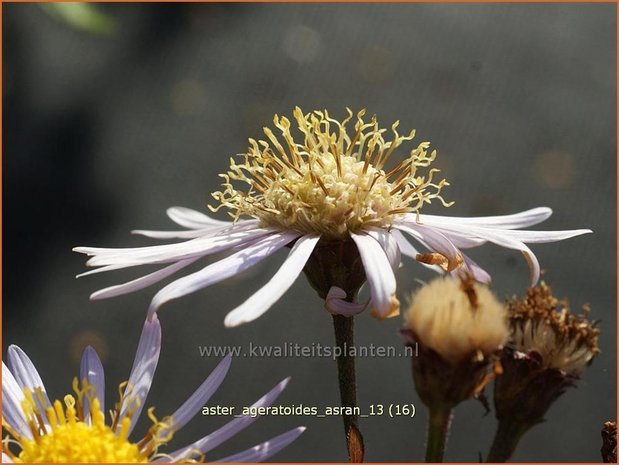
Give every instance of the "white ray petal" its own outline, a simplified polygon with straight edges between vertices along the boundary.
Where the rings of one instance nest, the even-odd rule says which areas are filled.
[[[392,229],[391,233],[396,240],[400,249],[401,253],[412,258],[416,258],[417,254],[421,253],[405,238],[402,232],[397,229]]]
[[[180,243],[133,248],[110,248],[76,247],[74,251],[93,256],[87,262],[88,266],[122,265],[133,266],[140,264],[149,264],[166,263],[191,258],[202,257],[229,249],[236,245],[252,241],[265,235],[272,234],[275,230],[271,228],[256,228],[242,231],[232,230],[226,235],[194,239]]]
[[[207,228],[177,231],[149,230],[132,230],[131,234],[139,235],[155,239],[190,239],[212,235],[214,234],[213,230],[218,231],[217,227],[212,228]],[[225,229],[227,227],[221,227],[221,229]]]
[[[171,416],[173,423],[173,430],[176,431],[180,429],[196,415],[208,401],[217,390],[223,381],[230,367],[232,356],[229,354],[223,359],[202,384]]]
[[[95,389],[96,398],[98,399],[101,412],[105,414],[105,386],[104,369],[96,351],[91,346],[87,346],[83,352],[80,364],[80,382],[87,381],[89,385]],[[88,398],[86,395],[83,400],[84,415],[86,420],[88,420],[90,416],[90,408]]]
[[[231,225],[233,222],[214,219],[201,212],[185,207],[170,207],[165,211],[170,219],[179,225],[191,229],[199,229],[215,225],[215,226],[222,225]]]
[[[29,439],[32,439],[32,434],[29,428],[22,410],[22,403],[25,398],[25,395],[7,366],[2,362],[2,411],[3,419],[7,421],[8,425],[17,433]]]
[[[338,315],[349,316],[353,316],[358,314],[365,310],[369,304],[369,300],[365,303],[355,303],[344,300],[347,295],[344,290],[336,286],[332,286],[329,291],[325,299],[325,308],[329,313]]]
[[[137,291],[143,289],[168,277],[198,260],[199,257],[179,261],[154,272],[144,276],[125,283],[108,287],[95,292],[90,297],[91,300],[99,300],[118,296]]]
[[[8,366],[15,379],[22,390],[27,389],[34,392],[37,388],[41,388],[45,405],[40,405],[38,396],[33,396],[43,411],[51,405],[50,401],[43,382],[36,368],[30,359],[22,349],[15,345],[11,345],[8,349]]]
[[[6,454],[6,453],[2,452],[2,462],[5,463],[13,463],[12,459]]]
[[[463,253],[462,256],[466,267],[476,281],[489,285],[491,282],[491,276],[470,257]],[[451,273],[456,276],[458,275],[458,270],[456,270]]]
[[[141,334],[133,365],[130,374],[127,386],[124,391],[120,412],[118,425],[116,431],[119,431],[120,425],[120,421],[130,412],[132,413],[131,422],[129,430],[130,434],[138,420],[147,396],[150,389],[159,358],[161,343],[161,327],[156,315],[151,318],[146,320]]]
[[[392,313],[393,301],[396,290],[396,280],[390,263],[386,253],[378,242],[370,236],[363,234],[357,234],[350,232],[350,236],[356,243],[365,271],[370,290],[372,305],[379,316],[386,317]]]
[[[475,247],[484,243],[484,234],[488,231],[528,243],[543,243],[554,242],[571,238],[582,234],[593,233],[590,229],[550,231],[515,230],[462,224],[462,225],[451,224],[447,225],[435,226],[439,230],[447,237],[458,247],[467,248]],[[404,224],[410,224],[405,221]]]
[[[452,244],[459,249],[464,248],[472,248],[480,246],[486,243],[487,241],[483,239],[462,231],[466,227],[453,225],[448,227],[432,227],[438,231],[446,237],[447,237]]]
[[[240,306],[228,313],[224,321],[225,326],[232,327],[254,320],[260,316],[265,312],[287,291],[297,278],[301,272],[320,238],[321,236],[307,235],[298,239],[285,261],[269,282],[255,293]]]
[[[115,270],[128,268],[134,266],[138,266],[142,263],[136,263],[134,264],[123,264],[109,265],[103,266],[99,268],[93,269],[76,275],[76,278],[79,278],[90,275]]]
[[[149,315],[155,312],[165,303],[207,287],[240,273],[276,252],[298,237],[298,232],[278,232],[253,242],[243,249],[190,275],[180,278],[161,289],[153,298],[149,307]]]
[[[516,229],[530,226],[541,223],[552,215],[552,210],[547,207],[539,207],[514,214],[507,215],[480,217],[458,217],[442,216],[421,214],[419,216],[421,223],[430,225],[439,226],[450,224],[480,226],[484,226],[506,229]],[[416,214],[409,214],[405,217],[416,221]]]
[[[496,231],[488,230],[492,232],[508,238],[528,243],[546,243],[559,241],[585,234],[593,233],[591,229],[578,229],[576,230],[548,231],[516,230],[500,230]],[[474,231],[481,236],[487,232],[486,228],[476,228]]]
[[[305,430],[305,427],[298,427],[244,451],[215,461],[215,462],[238,463],[252,462],[251,463],[261,462],[268,459],[297,439]]]
[[[401,263],[401,252],[396,239],[390,232],[382,229],[374,228],[370,228],[364,232],[377,241],[384,250],[394,272],[398,269]]]
[[[258,227],[259,220],[242,220],[235,223],[226,222],[225,224],[217,225],[204,228],[179,231],[140,230],[132,230],[131,233],[157,239],[172,239],[176,238],[185,239],[191,239],[193,238],[220,235],[233,229],[236,231]]]
[[[536,256],[524,243],[516,239],[503,235],[504,231],[498,232],[494,232],[489,230],[484,233],[484,237],[489,241],[497,245],[507,248],[518,250],[522,253],[526,260],[530,270],[531,286],[535,285],[539,279],[540,273],[540,266]]]
[[[165,459],[154,460],[157,462],[177,461],[186,457],[190,452],[197,451],[201,453],[206,453],[218,446],[244,429],[254,422],[259,416],[242,416],[234,419],[224,425],[215,431],[195,442],[187,446],[173,452]],[[287,378],[281,382],[252,405],[254,408],[270,406],[284,389],[291,378]]]
[[[397,229],[393,229],[391,233],[397,242],[402,254],[403,254],[416,260],[417,259],[417,255],[421,253],[408,241],[401,231]],[[436,265],[431,265],[420,262],[417,263],[436,272],[441,274],[445,271],[442,268]]]
[[[394,227],[409,234],[429,249],[437,252],[447,258],[448,262],[448,272],[455,269],[461,264],[461,253],[457,247],[443,234],[434,228],[409,222],[394,224]]]

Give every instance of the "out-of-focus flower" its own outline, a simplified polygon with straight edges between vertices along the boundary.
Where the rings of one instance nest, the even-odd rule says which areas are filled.
[[[568,301],[555,298],[549,286],[543,282],[537,286],[529,289],[522,299],[513,298],[507,303],[511,330],[510,342],[503,352],[501,359],[503,374],[495,379],[494,404],[499,425],[488,461],[505,461],[511,456],[521,436],[536,424],[542,422],[547,411],[555,400],[577,381],[583,371],[599,353],[598,342],[599,328],[587,319],[588,307],[580,317],[570,311]]]
[[[617,463],[617,426],[616,422],[609,421],[605,423],[601,432],[603,444],[601,450],[602,457],[604,463]]]
[[[257,417],[246,416],[238,417],[194,443],[169,453],[163,453],[160,448],[167,444],[176,432],[195,416],[223,382],[231,362],[231,356],[225,357],[198,389],[171,415],[160,420],[155,417],[153,406],[147,410],[152,423],[145,436],[138,440],[131,440],[130,436],[138,420],[151,385],[160,354],[161,331],[158,319],[154,316],[144,326],[128,382],[120,384],[120,400],[111,412],[111,422],[106,424],[104,396],[105,392],[104,371],[97,353],[90,346],[84,351],[80,368],[80,379],[74,378],[73,385],[74,395],[66,395],[63,400],[51,402],[37,370],[26,354],[17,346],[10,346],[8,352],[8,366],[3,363],[2,380],[2,395],[3,427],[9,434],[4,444],[2,462],[35,462],[58,463],[94,462],[102,463],[177,462],[201,460],[204,455],[251,424]],[[232,462],[253,462],[265,460],[295,440],[305,429],[299,427],[240,453],[218,460]],[[271,405],[287,384],[287,378],[255,403],[255,407]]]
[[[196,211],[177,207],[167,210],[171,219],[188,230],[181,231],[133,231],[157,239],[189,239],[184,242],[157,246],[121,249],[78,247],[73,250],[92,256],[87,262],[87,266],[100,267],[85,274],[151,264],[166,265],[162,269],[132,281],[95,292],[90,298],[100,299],[132,292],[154,284],[204,257],[226,251],[228,256],[167,285],[154,296],[149,309],[150,315],[166,302],[204,288],[240,273],[286,246],[292,247],[288,258],[267,284],[226,316],[225,325],[234,326],[256,319],[282,296],[304,269],[311,284],[325,300],[334,287],[326,305],[329,312],[350,315],[366,307],[352,302],[363,282],[368,281],[373,315],[384,319],[399,312],[394,271],[400,264],[401,253],[438,270],[470,273],[479,281],[488,283],[491,276],[461,251],[489,242],[522,252],[530,265],[532,284],[537,283],[540,268],[536,257],[526,244],[556,241],[591,232],[587,229],[564,231],[524,231],[519,229],[542,222],[552,214],[549,208],[541,207],[512,215],[474,218],[447,217],[421,214],[421,207],[436,199],[448,206],[441,196],[441,189],[449,184],[444,180],[435,181],[437,169],[429,169],[437,151],[429,151],[430,142],[422,142],[402,161],[389,168],[388,164],[400,146],[414,137],[414,131],[405,136],[397,133],[398,121],[392,125],[393,139],[388,141],[374,116],[369,122],[363,121],[364,111],[357,113],[353,132],[349,135],[346,128],[354,116],[351,110],[343,123],[331,118],[327,112],[315,111],[306,115],[297,107],[293,113],[301,138],[293,136],[289,118],[275,116],[274,123],[280,134],[279,139],[270,128],[264,128],[267,140],[249,140],[250,145],[240,164],[231,159],[230,170],[223,177],[223,190],[212,195],[219,203],[213,210],[227,208],[234,222],[216,220]],[[404,235],[408,235],[428,250],[421,254]]]
[[[408,344],[416,349],[412,359],[412,368],[415,387],[421,400],[429,409],[429,420],[426,462],[442,461],[453,408],[466,399],[478,396],[484,387],[495,374],[489,369],[498,359],[498,354],[509,335],[505,308],[485,285],[476,283],[469,275],[458,279],[447,277],[437,278],[425,285],[414,294],[410,305],[405,315],[405,324],[402,332]]]
[[[103,12],[98,6],[86,3],[76,2],[57,2],[59,3],[40,4],[41,8],[54,18],[73,28],[87,32],[91,34],[110,35],[114,35],[118,29],[118,25],[115,19]]]
[[[408,343],[416,348],[417,355],[412,358],[416,388],[422,400],[427,406],[438,405],[451,408],[464,400],[477,394],[487,381],[487,369],[496,358],[498,352],[508,340],[509,332],[505,308],[485,285],[476,283],[468,276],[458,280],[451,277],[439,277],[420,288],[413,296],[405,317],[403,333]]]

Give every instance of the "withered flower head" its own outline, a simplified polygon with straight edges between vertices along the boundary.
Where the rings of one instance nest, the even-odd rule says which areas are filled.
[[[417,341],[424,346],[436,352],[448,362],[455,364],[480,352],[484,357],[500,348],[507,340],[509,333],[506,317],[505,308],[487,287],[468,279],[460,280],[449,277],[439,277],[422,287],[413,295],[411,303],[405,315],[405,326],[414,334]]]
[[[601,450],[602,457],[604,463],[617,463],[617,423],[612,421],[607,421],[603,426],[601,433],[603,444]]]
[[[543,282],[538,286],[528,289],[526,295],[521,299],[514,298],[508,301],[508,309],[511,331],[510,341],[501,358],[503,373],[495,382],[495,403],[497,419],[512,422],[517,422],[528,428],[542,421],[545,414],[555,400],[569,387],[573,385],[584,369],[599,352],[598,343],[599,328],[585,317],[589,309],[584,309],[584,315],[575,315],[570,311],[568,301],[555,298],[549,286]]]
[[[413,375],[417,391],[423,402],[431,408],[451,408],[468,398],[477,396],[493,376],[488,369],[492,362],[496,360],[496,354],[507,340],[509,333],[504,307],[486,286],[474,282],[468,275],[459,280],[449,277],[437,278],[424,286],[414,294],[410,305],[405,315],[405,327],[402,331],[409,345],[416,345],[419,355],[412,358]]]
[[[528,354],[534,352],[538,354],[542,368],[555,369],[562,371],[569,375],[578,376],[599,352],[598,343],[599,329],[587,319],[589,308],[584,308],[584,314],[577,316],[570,312],[568,300],[559,300],[553,296],[550,287],[543,282],[538,286],[528,289],[526,296],[521,299],[512,298],[508,303],[508,309],[512,334],[512,339],[510,345],[514,350]]]

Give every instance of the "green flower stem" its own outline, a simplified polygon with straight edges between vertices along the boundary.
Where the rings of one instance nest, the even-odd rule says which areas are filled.
[[[354,317],[348,317],[340,315],[333,315],[333,321],[335,333],[336,344],[339,349],[339,355],[337,358],[337,363],[339,386],[341,403],[342,407],[358,407],[356,392],[355,357],[348,354],[349,349],[354,346]],[[351,415],[343,415],[344,428],[347,444],[348,456],[350,462],[362,462],[364,454],[363,439],[358,427],[358,415],[353,414]]]
[[[426,462],[442,462],[446,445],[449,430],[452,417],[452,408],[438,407],[430,407],[428,426],[428,432],[426,450]]]
[[[500,420],[498,426],[490,451],[487,457],[487,462],[505,462],[510,459],[524,433],[531,427],[523,422],[504,420]]]

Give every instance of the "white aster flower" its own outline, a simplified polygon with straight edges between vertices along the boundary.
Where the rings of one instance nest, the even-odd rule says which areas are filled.
[[[162,453],[161,447],[169,442],[174,434],[199,412],[224,380],[231,363],[231,356],[225,357],[196,391],[171,415],[160,420],[155,417],[153,407],[148,409],[148,415],[153,423],[143,438],[135,440],[130,439],[151,386],[160,354],[161,330],[156,314],[144,326],[128,381],[120,385],[120,400],[111,412],[111,422],[105,422],[105,390],[104,371],[97,353],[89,346],[82,354],[79,379],[75,378],[73,384],[74,395],[66,395],[62,400],[51,402],[44,385],[33,363],[19,347],[12,345],[8,351],[8,365],[2,364],[2,426],[8,433],[3,449],[2,461],[6,463],[38,462],[57,463],[95,462],[104,463],[173,462],[200,461],[213,449],[251,424],[258,417],[244,416],[237,417],[213,432],[193,443],[169,453]],[[228,462],[257,462],[267,459],[295,440],[306,428],[299,427],[242,452],[217,460]],[[289,382],[287,378],[252,405],[258,408],[270,406]]]
[[[372,313],[380,319],[392,316],[399,312],[394,271],[399,267],[401,253],[435,269],[454,273],[467,272],[480,282],[488,283],[491,276],[462,251],[489,242],[522,252],[530,265],[532,285],[538,281],[540,270],[539,263],[527,244],[558,241],[592,231],[585,229],[562,231],[529,231],[520,229],[545,221],[552,213],[549,208],[541,207],[511,215],[471,218],[436,216],[421,213],[421,207],[436,198],[448,207],[439,193],[448,183],[444,180],[434,181],[438,169],[428,169],[437,153],[429,150],[429,142],[423,142],[411,151],[408,157],[389,170],[385,167],[397,148],[414,137],[414,131],[404,137],[397,132],[398,122],[392,125],[393,140],[384,140],[385,129],[380,129],[375,117],[364,123],[364,111],[358,112],[352,135],[347,134],[347,125],[354,118],[351,111],[342,123],[332,119],[326,111],[305,114],[298,107],[293,112],[301,138],[299,143],[293,137],[289,118],[275,116],[274,121],[281,138],[265,127],[266,141],[249,140],[250,146],[239,165],[232,159],[230,170],[223,177],[223,191],[212,194],[220,204],[211,210],[228,208],[234,222],[219,221],[193,210],[177,207],[168,209],[168,216],[186,231],[133,231],[157,239],[188,239],[181,243],[126,249],[78,247],[73,250],[92,256],[86,265],[99,268],[83,274],[150,264],[166,265],[159,270],[135,280],[95,292],[90,298],[100,299],[136,291],[166,278],[203,257],[226,251],[227,257],[168,284],[154,296],[149,311],[150,315],[166,302],[207,287],[241,272],[287,246],[291,247],[288,257],[270,281],[247,300],[228,314],[225,320],[226,326],[235,326],[256,319],[284,294],[304,269],[331,312],[351,315],[364,310],[365,304],[349,302],[366,278],[369,285]],[[360,277],[346,269],[321,278],[308,271],[308,262],[322,250],[332,249],[329,265],[319,259],[313,268],[329,274],[331,265],[341,266],[333,247],[353,243],[356,255],[344,267],[360,262]],[[234,182],[248,185],[246,191],[234,186]],[[422,253],[410,242],[409,238],[425,249]]]

